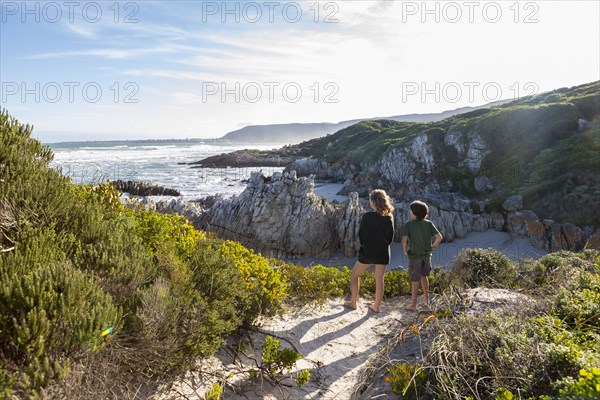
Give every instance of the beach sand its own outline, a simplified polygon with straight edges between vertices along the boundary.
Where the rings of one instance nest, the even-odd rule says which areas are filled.
[[[454,258],[459,254],[462,249],[477,248],[491,248],[499,251],[514,261],[527,258],[538,259],[548,253],[535,247],[530,238],[514,238],[509,233],[492,230],[484,232],[472,232],[462,239],[456,239],[449,243],[443,242],[432,254],[432,262],[434,266],[439,266],[446,269]],[[346,257],[341,251],[330,258],[307,257],[290,259],[286,259],[286,261],[305,266],[318,265],[333,266],[337,267],[344,266],[352,267],[356,261],[356,257]],[[322,196],[329,202],[335,200],[342,202],[349,200],[347,196],[336,195],[343,185],[337,184],[315,183],[314,193]],[[391,247],[392,257],[388,269],[408,267],[408,259],[403,255],[401,244],[394,242]]]
[[[491,248],[499,251],[514,261],[527,258],[538,259],[547,254],[544,250],[536,249],[529,238],[514,238],[508,233],[489,230],[485,232],[471,232],[463,239],[456,239],[450,243],[442,242],[432,254],[432,266],[439,266],[443,269],[447,269],[452,261],[463,249],[478,248]],[[356,261],[356,257],[346,257],[341,251],[330,258],[306,257],[285,259],[289,262],[305,266],[322,265],[336,267],[345,266],[352,267]],[[394,242],[391,246],[392,255],[388,269],[401,268],[406,269],[408,265],[408,260],[402,251],[401,243]]]

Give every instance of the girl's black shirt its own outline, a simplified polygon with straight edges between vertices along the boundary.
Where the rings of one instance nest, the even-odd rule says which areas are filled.
[[[361,245],[359,250],[358,261],[365,264],[389,264],[391,256],[390,246],[393,240],[394,230],[393,215],[382,216],[373,211],[365,213],[362,218],[359,229],[359,237]]]

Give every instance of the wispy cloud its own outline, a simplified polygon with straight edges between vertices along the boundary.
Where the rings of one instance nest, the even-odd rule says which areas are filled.
[[[78,57],[87,56],[111,59],[123,59],[134,58],[147,55],[161,53],[166,53],[174,51],[172,48],[166,47],[162,47],[158,48],[128,48],[124,49],[110,48],[102,49],[84,50],[61,52],[52,52],[33,55],[25,57],[27,59],[38,59],[59,58]]]

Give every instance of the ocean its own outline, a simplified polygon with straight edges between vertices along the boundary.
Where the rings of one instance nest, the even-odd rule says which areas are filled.
[[[121,180],[137,180],[179,190],[185,200],[191,200],[217,194],[227,197],[241,193],[247,184],[243,181],[249,177],[251,172],[261,170],[269,174],[283,170],[283,167],[222,168],[192,168],[188,164],[211,156],[243,149],[251,149],[267,150],[284,146],[275,144],[259,145],[248,143],[232,143],[219,140],[189,139],[191,140],[137,140],[47,143],[54,153],[54,159],[51,166],[59,170],[77,184],[96,184],[108,181]]]

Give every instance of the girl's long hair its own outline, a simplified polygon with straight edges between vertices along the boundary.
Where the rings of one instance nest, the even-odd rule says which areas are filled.
[[[375,207],[378,214],[382,216],[386,216],[392,213],[394,209],[393,204],[391,199],[384,190],[380,189],[374,189],[370,194],[370,199],[373,203]]]

